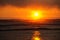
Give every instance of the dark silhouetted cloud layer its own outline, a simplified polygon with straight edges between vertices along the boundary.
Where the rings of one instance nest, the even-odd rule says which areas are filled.
[[[59,7],[60,9],[60,0],[0,0],[0,6],[4,6],[8,4],[9,5],[22,7],[25,7],[31,4],[42,5],[44,5],[55,6],[55,5]]]

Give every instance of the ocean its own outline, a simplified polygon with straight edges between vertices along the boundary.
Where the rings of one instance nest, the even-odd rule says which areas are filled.
[[[0,40],[60,40],[60,21],[56,22],[56,24],[38,24],[40,25],[32,24],[28,24],[27,22],[27,24],[23,22],[19,22],[8,20],[10,21],[6,20],[5,21],[3,20],[4,21],[0,20]]]
[[[34,36],[33,36],[35,31],[38,31],[40,34],[39,36],[41,39],[39,39],[39,40],[60,40],[60,30],[23,30],[23,31],[21,30],[20,31],[0,31],[0,40],[32,40],[32,39]],[[38,36],[37,36],[38,37]],[[37,40],[38,40],[38,39]]]

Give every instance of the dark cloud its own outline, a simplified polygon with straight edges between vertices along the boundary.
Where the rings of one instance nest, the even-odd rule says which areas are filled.
[[[3,6],[8,5],[6,4],[10,5],[22,7],[29,6],[27,5],[33,4],[40,5],[40,4],[44,5],[48,5],[52,6],[57,5],[60,9],[60,0],[0,0],[0,5]]]
[[[59,6],[57,7],[60,8],[60,0],[55,0],[55,5]]]
[[[0,5],[3,6],[8,5],[6,4],[10,5],[23,7],[28,5],[28,0],[0,0]]]

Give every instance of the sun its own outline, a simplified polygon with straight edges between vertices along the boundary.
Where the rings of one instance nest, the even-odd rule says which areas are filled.
[[[38,11],[37,13],[36,11],[34,14],[35,17],[38,17],[39,15]]]
[[[38,11],[32,11],[31,17],[33,20],[37,20],[41,18],[42,18],[42,12]]]

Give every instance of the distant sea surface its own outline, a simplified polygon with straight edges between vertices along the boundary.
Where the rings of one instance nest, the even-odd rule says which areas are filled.
[[[56,20],[51,22],[49,22],[45,24],[34,24],[26,23],[21,21],[11,20],[0,20],[0,40],[60,40],[60,20]],[[50,23],[50,24],[49,25],[49,23]]]
[[[34,40],[31,38],[35,37],[33,36],[35,31],[38,31],[40,33],[39,38],[41,38],[41,40],[60,40],[60,30],[28,30],[24,31],[20,30],[21,31],[0,31],[0,40]],[[37,35],[37,37],[38,37],[38,36]]]

